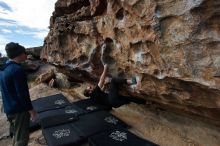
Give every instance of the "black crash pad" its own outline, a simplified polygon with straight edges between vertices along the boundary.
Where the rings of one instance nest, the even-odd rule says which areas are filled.
[[[34,121],[34,122],[30,120],[29,127],[29,131],[32,132],[39,130],[41,127],[39,121]]]
[[[105,132],[92,136],[89,139],[89,145],[92,146],[158,146],[158,145],[146,140],[139,137],[135,135],[127,130],[122,128],[117,128],[119,129],[115,129]]]
[[[52,127],[63,124],[75,121],[79,118],[75,115],[73,114],[65,114],[63,115],[58,115],[42,118],[44,119],[41,119],[40,123],[42,128],[47,128]]]
[[[78,136],[75,129],[69,124],[63,124],[65,125],[61,125],[44,129],[42,129],[42,132],[45,138],[48,145],[49,146],[76,146],[80,145],[80,144],[83,140],[82,138]]]
[[[65,113],[72,113],[76,115],[77,116],[78,116],[82,115],[86,113],[86,111],[79,107],[73,103],[74,104],[68,105],[70,106],[65,107]]]
[[[101,132],[108,130],[113,129],[117,127],[126,127],[126,124],[106,111],[98,111],[100,112],[95,112],[88,114],[80,116],[78,121],[71,123],[78,131],[78,132],[81,137],[88,138],[88,137]]]
[[[93,101],[95,100],[89,99],[83,99],[85,100],[81,100],[73,103],[75,105],[79,107],[88,113],[94,112],[102,110],[110,110],[111,108],[104,105],[99,104],[95,102]]]
[[[92,115],[94,116],[99,119],[100,119],[105,122],[108,123],[109,126],[112,127],[117,126],[127,128],[128,126],[128,125],[118,118],[110,113],[106,111],[97,111],[99,112],[91,113],[91,117]]]
[[[84,114],[85,112],[84,110],[75,105],[71,104],[70,105],[63,108],[58,109],[50,110],[43,112],[39,113],[39,119],[43,119],[49,117],[62,115],[66,114],[78,116]]]
[[[67,99],[66,97],[61,94],[58,94],[50,96],[40,98],[33,101],[32,102],[33,107],[38,113],[43,112],[49,110],[61,108],[66,106],[70,105],[70,103]]]
[[[30,121],[30,132],[36,131],[42,127],[43,128],[50,127],[52,126],[61,124],[71,122],[77,120],[77,117],[81,115],[87,113],[84,110],[75,105],[71,104],[70,105],[62,108],[51,110],[46,111],[38,113],[38,120],[35,122]]]

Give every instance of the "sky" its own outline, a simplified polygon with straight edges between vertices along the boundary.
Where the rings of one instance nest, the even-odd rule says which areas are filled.
[[[0,52],[5,55],[5,45],[10,42],[16,42],[26,47],[33,47],[42,46],[43,44],[44,38],[47,36],[49,29],[48,30],[50,16],[52,16],[52,12],[54,11],[55,2],[58,0],[0,0]]]

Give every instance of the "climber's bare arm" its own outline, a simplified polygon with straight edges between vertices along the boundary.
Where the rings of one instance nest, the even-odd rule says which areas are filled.
[[[104,66],[104,68],[103,72],[99,80],[98,86],[102,89],[104,88],[105,83],[105,79],[107,75],[107,73],[108,67],[106,63]]]

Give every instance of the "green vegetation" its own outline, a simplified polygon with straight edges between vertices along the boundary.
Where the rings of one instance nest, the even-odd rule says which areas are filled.
[[[6,57],[0,57],[0,66],[2,66],[8,58]]]

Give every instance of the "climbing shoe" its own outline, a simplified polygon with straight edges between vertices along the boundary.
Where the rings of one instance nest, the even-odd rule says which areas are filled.
[[[131,81],[132,79],[132,84],[137,84],[137,81],[135,76],[133,77],[132,77]]]

